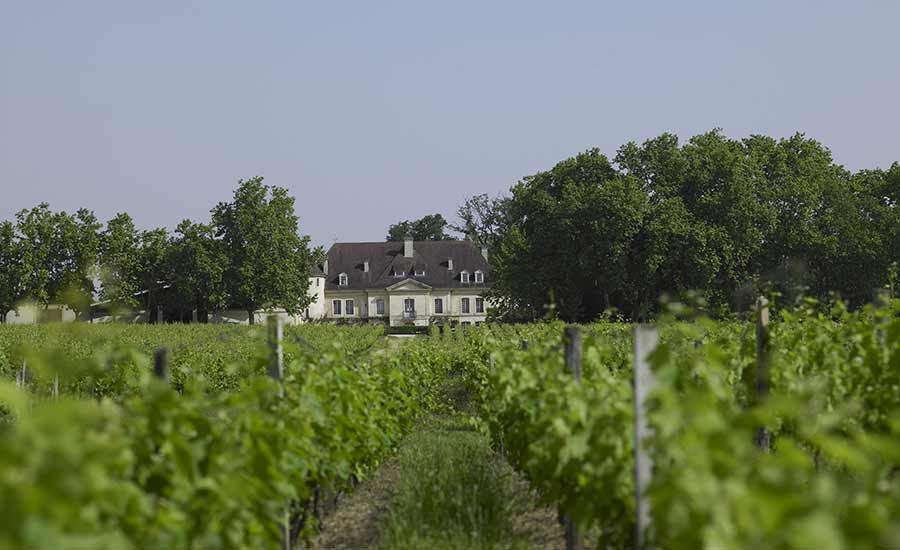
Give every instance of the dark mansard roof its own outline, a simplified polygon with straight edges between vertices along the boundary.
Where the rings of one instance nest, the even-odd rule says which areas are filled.
[[[336,243],[329,250],[327,256],[328,262],[325,289],[330,290],[351,290],[384,289],[409,278],[435,288],[483,288],[489,286],[488,262],[480,249],[470,241],[449,241],[413,241],[413,257],[404,257],[404,242]],[[348,275],[347,286],[339,286],[339,276],[342,272]],[[475,283],[475,270],[484,273],[484,283]],[[469,273],[469,283],[462,283],[460,275],[464,270]],[[370,269],[366,273],[364,267],[367,260]],[[451,259],[453,270],[449,269]],[[403,272],[404,276],[394,276]]]

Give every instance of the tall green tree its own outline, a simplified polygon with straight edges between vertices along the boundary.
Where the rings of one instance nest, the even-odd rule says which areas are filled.
[[[503,197],[492,198],[485,194],[480,194],[468,198],[457,210],[458,224],[449,224],[449,228],[469,237],[478,245],[493,249],[498,243],[499,236],[505,227],[504,215],[507,199]]]
[[[141,281],[139,273],[140,260],[139,253],[139,235],[132,219],[127,213],[120,213],[110,220],[101,235],[100,274],[102,298],[111,304],[114,309],[130,309],[138,306],[139,302],[135,295],[140,291]]]
[[[0,225],[0,323],[5,323],[8,312],[14,308],[22,294],[23,267],[21,246],[16,234],[14,225],[8,221],[2,221]]]
[[[445,240],[453,239],[446,231],[448,227],[448,223],[442,215],[438,213],[425,216],[416,220],[405,220],[390,226],[386,237],[386,241],[403,241],[407,236],[411,236],[414,240],[421,241],[434,240],[432,241]]]
[[[42,203],[36,207],[17,213],[16,231],[19,240],[22,297],[46,306],[51,303],[67,304],[78,316],[87,310],[95,290],[93,281],[100,240],[98,233],[100,226],[93,213],[85,209],[78,210],[74,215],[63,212],[53,212],[47,203]]]
[[[294,211],[294,200],[284,188],[264,185],[262,176],[240,181],[231,202],[221,203],[212,210],[212,220],[229,260],[224,279],[231,305],[241,307],[248,312],[250,324],[254,322],[254,313],[260,309],[281,308],[292,314],[299,313],[311,300],[307,293],[313,255],[309,248],[309,238],[298,233],[298,219]]]
[[[16,229],[20,239],[21,264],[22,270],[22,297],[45,306],[50,303],[51,298],[53,275],[60,260],[56,257],[55,236],[55,220],[48,203],[42,203],[36,207],[19,211],[16,215]]]
[[[647,207],[647,200],[634,177],[619,174],[607,158],[595,149],[558,163],[552,170],[527,177],[513,188],[505,214],[510,231],[492,256],[494,294],[517,295],[516,307],[534,313],[541,312],[551,303],[562,317],[569,320],[589,320],[611,305],[608,295],[623,290],[630,241],[639,230]]]
[[[829,149],[799,133],[781,140],[759,135],[736,141],[713,129],[681,144],[676,136],[667,133],[640,144],[628,143],[618,149],[613,165],[595,149],[559,163],[553,169],[530,176],[512,188],[510,197],[496,203],[501,209],[492,260],[492,293],[501,310],[513,315],[543,316],[543,304],[554,302],[558,313],[569,320],[588,319],[611,307],[638,319],[652,314],[662,295],[703,297],[713,311],[724,314],[747,307],[761,291],[776,290],[786,302],[806,293],[821,297],[835,291],[856,305],[870,299],[873,287],[896,286],[900,277],[900,214],[900,163],[887,170],[866,170],[853,174],[834,162]],[[480,201],[461,206],[462,227],[474,227]]]
[[[162,292],[167,285],[167,259],[169,248],[169,237],[168,232],[164,227],[151,230],[140,231],[138,238],[138,245],[136,257],[136,277],[139,282],[141,297],[141,305],[147,311],[150,322],[159,322],[160,320],[157,316],[157,307],[163,305]]]
[[[215,238],[215,231],[210,225],[183,220],[178,226],[171,243],[167,260],[169,277],[175,299],[175,308],[183,315],[185,311],[197,310],[199,319],[204,322],[209,311],[227,306],[227,295],[224,283],[224,275],[229,262],[221,242]]]
[[[66,305],[80,317],[89,310],[96,291],[94,281],[97,274],[97,265],[100,248],[100,232],[101,226],[93,212],[86,209],[79,209],[73,216],[63,212],[56,215],[56,247],[60,264],[59,272],[54,276],[51,293],[52,299]]]

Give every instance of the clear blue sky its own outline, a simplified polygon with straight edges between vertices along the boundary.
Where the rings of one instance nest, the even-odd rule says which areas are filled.
[[[521,178],[595,145],[611,155],[620,144],[672,131],[685,138],[718,126],[735,138],[757,132],[781,137],[799,130],[831,147],[837,161],[851,169],[886,167],[900,156],[900,2],[892,0],[826,1],[650,1],[628,2],[430,1],[291,2],[159,1],[6,1],[0,6],[0,98],[0,220],[46,200],[56,209],[92,208],[103,221],[120,211],[129,211],[141,227],[174,226],[183,218],[206,220],[213,204],[229,198],[238,178],[264,174],[268,183],[288,187],[296,197],[301,229],[321,245],[337,240],[379,240],[391,222],[439,211],[449,217],[466,196],[482,192],[500,193]]]

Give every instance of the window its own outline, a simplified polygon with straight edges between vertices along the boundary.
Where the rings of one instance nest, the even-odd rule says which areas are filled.
[[[461,271],[460,274],[460,281],[463,283],[469,283],[470,281],[469,272],[467,271]]]
[[[405,276],[406,272],[404,271],[399,271],[395,270],[394,273],[394,277],[396,278],[400,278]]]
[[[484,275],[482,271],[479,270],[474,272],[474,279],[475,283],[483,283],[484,281]]]
[[[339,274],[338,282],[339,286],[347,286],[348,284],[348,277],[346,273],[343,273]]]
[[[377,299],[376,302],[376,315],[384,315],[385,311],[385,303],[383,299]]]
[[[470,299],[468,298],[462,298],[461,301],[461,312],[465,314],[471,313],[470,312]]]
[[[423,276],[425,275],[425,271],[424,268],[420,268],[422,269],[416,269],[415,272],[415,276]]]
[[[409,313],[415,311],[415,303],[414,299],[410,298],[408,298],[404,300],[404,311]]]
[[[476,313],[484,313],[484,302],[483,298],[480,297],[476,298],[475,303]]]
[[[443,302],[441,298],[436,298],[434,301],[434,309],[435,313],[443,313]]]
[[[341,315],[342,309],[342,304],[341,300],[333,300],[333,314],[336,315]]]
[[[353,315],[354,313],[354,301],[351,299],[347,299],[349,300],[345,300],[345,314],[348,315]]]

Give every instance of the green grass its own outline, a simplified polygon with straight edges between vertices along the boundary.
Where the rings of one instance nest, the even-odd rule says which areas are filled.
[[[390,514],[382,530],[381,547],[393,549],[480,549],[525,548],[525,544],[514,539],[512,522],[515,512],[525,505],[513,486],[512,471],[491,450],[487,439],[467,427],[461,417],[433,419],[428,426],[408,438],[400,452],[401,481]]]

